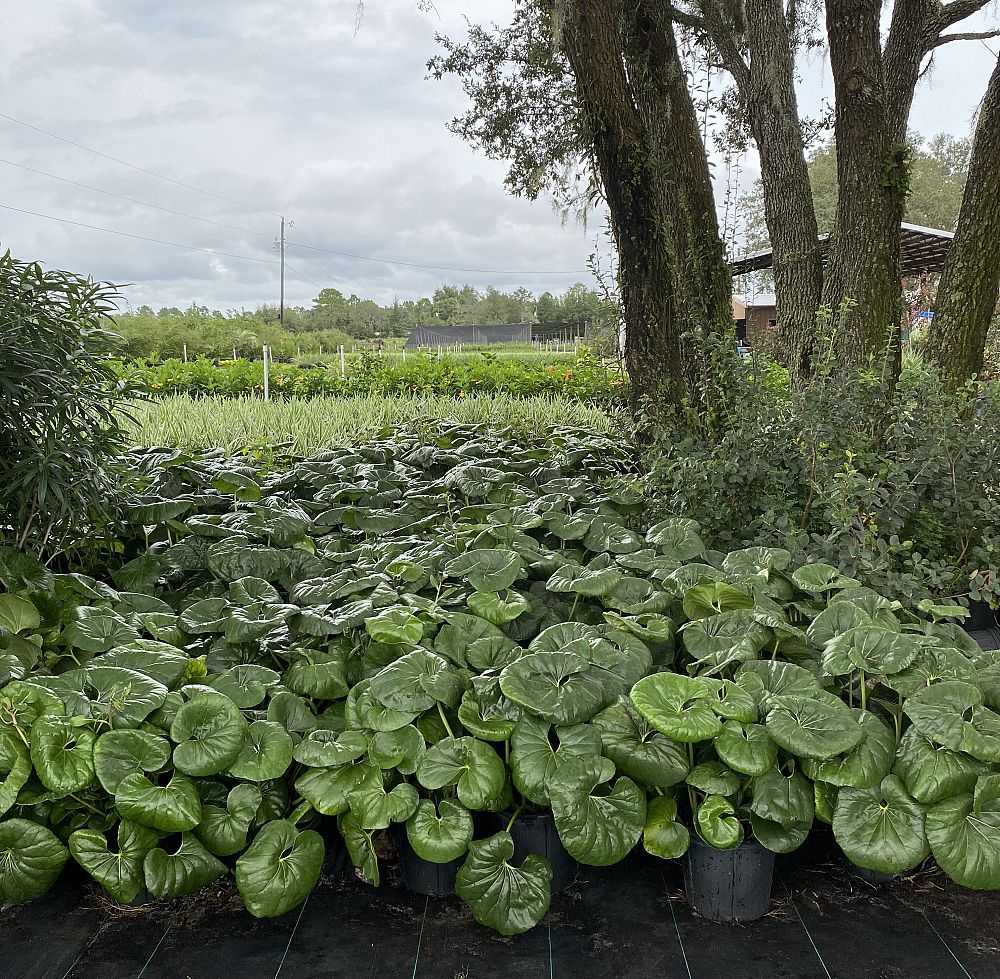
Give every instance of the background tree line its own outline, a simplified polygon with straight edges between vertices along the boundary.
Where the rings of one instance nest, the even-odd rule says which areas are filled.
[[[528,322],[551,326],[574,325],[586,322],[605,328],[617,324],[620,313],[617,306],[580,282],[561,293],[544,292],[537,297],[523,287],[506,293],[491,286],[482,292],[471,286],[442,285],[430,296],[383,305],[354,295],[347,297],[333,286],[322,290],[309,307],[286,307],[283,329],[279,323],[279,311],[276,305],[262,305],[253,310],[230,310],[225,312],[194,304],[183,310],[177,307],[163,307],[156,311],[147,304],[117,316],[117,330],[125,341],[124,354],[133,357],[181,357],[186,343],[190,357],[200,354],[221,359],[259,354],[262,343],[270,345],[275,356],[285,358],[334,352],[339,345],[381,338],[406,338],[417,325],[492,325]]]

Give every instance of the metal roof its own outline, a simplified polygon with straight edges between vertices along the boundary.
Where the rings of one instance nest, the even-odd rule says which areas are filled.
[[[954,236],[952,232],[903,223],[900,229],[901,251],[901,275],[914,276],[922,273],[942,271],[950,246]],[[740,257],[733,261],[730,266],[733,275],[740,275],[769,268],[773,265],[773,251],[769,248]],[[829,246],[829,235],[822,235],[818,241],[825,262]]]

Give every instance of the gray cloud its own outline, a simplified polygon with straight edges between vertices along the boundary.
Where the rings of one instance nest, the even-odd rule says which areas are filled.
[[[45,4],[22,4],[7,9],[0,67],[0,111],[165,175],[290,218],[288,298],[305,305],[322,285],[386,301],[426,294],[443,281],[562,290],[586,274],[542,275],[545,270],[584,270],[600,226],[563,225],[547,204],[512,200],[502,190],[503,167],[474,153],[446,130],[445,123],[465,106],[459,85],[426,81],[424,63],[435,50],[434,32],[461,34],[464,14],[503,23],[514,6],[511,0],[437,0],[438,14],[419,12],[413,0],[368,0],[365,23],[355,34],[355,0],[256,0],[50,0]],[[0,203],[130,233],[245,256],[249,261],[115,236],[0,209],[0,242],[17,254],[133,286],[126,293],[132,304],[185,305],[191,301],[227,309],[276,301],[278,276],[273,247],[277,218],[178,187],[0,119],[0,157],[111,191],[248,230],[225,229],[143,207],[0,164]],[[914,125],[923,131],[966,132],[991,66],[989,53],[980,45],[944,48],[914,107]],[[426,264],[519,271],[516,275],[434,271],[355,260],[303,249],[304,242],[354,254]],[[831,92],[822,61],[806,66],[802,101],[810,110]],[[752,157],[743,167],[745,185],[755,176]]]

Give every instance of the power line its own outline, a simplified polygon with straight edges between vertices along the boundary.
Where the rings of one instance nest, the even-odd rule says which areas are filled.
[[[320,289],[324,288],[320,284],[306,275],[286,261],[286,268],[293,272],[305,281],[310,283]]]
[[[366,256],[320,247],[289,239],[287,244],[345,258],[382,264],[440,271],[448,271],[485,274],[510,275],[567,275],[586,274],[587,270],[562,270],[558,271],[548,270],[508,270],[471,268],[435,265],[383,259]]]
[[[14,212],[39,217],[74,226],[133,239],[166,245],[181,249],[264,264],[279,265],[278,261],[271,259],[265,259],[225,252],[205,247],[184,244],[92,225],[86,223],[20,208],[0,203],[0,208]]]
[[[33,125],[1,112],[0,117],[16,124],[89,152],[106,159],[189,190],[194,191],[239,207],[276,217],[281,217],[277,213],[235,200],[167,176],[110,155],[94,148]]]
[[[185,212],[173,209],[79,182],[19,163],[5,159],[0,158],[1,163],[56,180],[67,184],[143,206],[186,218],[203,222],[211,225],[252,235],[268,238],[273,238],[273,233],[266,233],[243,227],[228,224]]]

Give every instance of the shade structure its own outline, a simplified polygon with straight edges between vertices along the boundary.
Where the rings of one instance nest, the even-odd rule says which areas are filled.
[[[403,345],[408,348],[444,346],[456,344],[482,345],[487,344],[530,344],[532,340],[532,324],[504,324],[484,326],[465,325],[459,326],[417,326]]]
[[[915,276],[925,273],[938,273],[942,271],[954,236],[952,232],[903,223],[900,228],[901,254],[901,274],[905,277]],[[740,275],[771,268],[773,264],[773,251],[768,248],[741,257],[733,261],[730,266],[733,275]],[[818,242],[825,263],[829,247],[829,235],[823,235]]]

